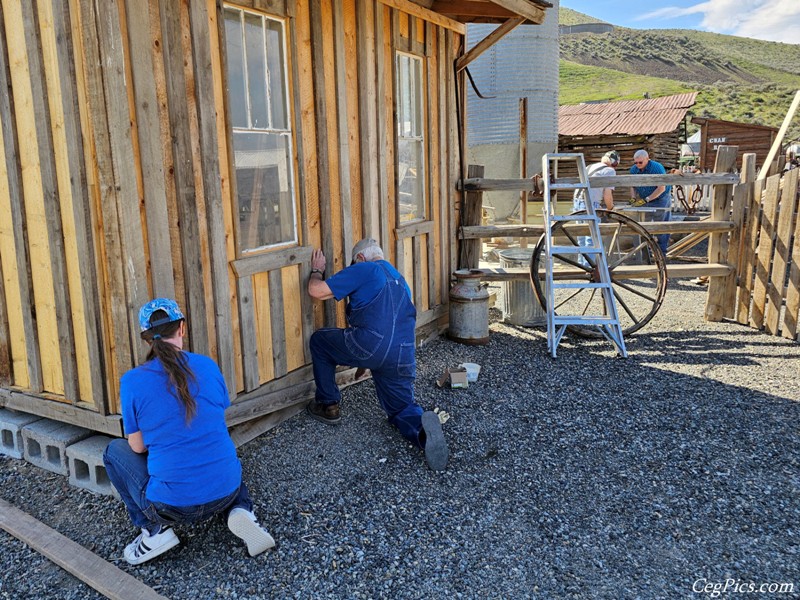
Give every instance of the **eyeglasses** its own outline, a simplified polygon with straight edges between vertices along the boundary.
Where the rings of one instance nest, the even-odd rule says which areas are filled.
[[[634,164],[639,165],[643,165],[644,163],[643,159],[642,161],[634,161]]]

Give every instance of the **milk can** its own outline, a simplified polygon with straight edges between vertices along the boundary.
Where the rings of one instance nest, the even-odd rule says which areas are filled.
[[[453,340],[464,344],[475,345],[487,344],[489,340],[489,294],[486,286],[481,283],[482,272],[478,269],[463,269],[455,271],[456,282],[451,289],[449,295],[449,322],[448,337]]]

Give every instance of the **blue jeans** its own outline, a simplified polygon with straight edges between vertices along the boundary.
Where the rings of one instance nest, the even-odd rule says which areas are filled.
[[[663,221],[667,222],[671,220],[671,196],[666,193],[659,197],[645,204],[642,208],[663,208],[663,210],[659,210],[649,214],[645,214],[642,221],[647,221],[654,222]],[[666,257],[670,234],[661,234],[656,236],[660,247]]]
[[[218,513],[225,511],[226,515],[234,508],[239,507],[251,511],[253,506],[246,485],[242,482],[237,490],[224,497],[205,504],[178,507],[159,502],[152,502],[145,495],[150,476],[147,469],[147,455],[133,452],[126,439],[116,439],[111,441],[104,452],[103,460],[109,479],[117,490],[126,507],[132,522],[137,527],[146,529],[150,532],[156,530],[158,525],[169,526],[181,523],[193,523],[205,521]]]

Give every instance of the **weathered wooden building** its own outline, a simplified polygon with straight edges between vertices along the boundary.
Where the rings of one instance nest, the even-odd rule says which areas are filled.
[[[628,170],[633,163],[633,153],[639,149],[647,150],[651,158],[661,163],[668,169],[678,166],[682,141],[686,138],[684,120],[689,109],[694,105],[697,94],[693,92],[651,99],[560,106],[559,111],[559,139],[558,146],[560,152],[579,152],[585,155],[587,165],[597,161],[609,150],[616,150],[621,156],[620,169]],[[627,198],[628,189],[614,192],[622,199]]]
[[[449,282],[454,263],[463,131],[457,118],[463,109],[464,23],[471,20],[507,23],[542,22],[546,1],[276,0],[0,0],[0,342],[0,404],[120,436],[118,385],[120,374],[144,360],[135,313],[143,303],[154,296],[175,296],[190,322],[189,348],[217,359],[234,400],[227,419],[250,437],[286,415],[314,391],[307,342],[315,327],[344,321],[335,303],[315,304],[304,294],[312,248],[323,247],[332,272],[349,262],[352,243],[363,236],[376,236],[411,284],[417,308],[420,338],[437,332],[446,324]]]
[[[766,159],[778,133],[778,128],[768,126],[697,117],[694,117],[690,122],[700,126],[700,157],[698,167],[705,171],[713,168],[718,148],[723,145],[737,146],[739,150],[736,168],[741,169],[742,156],[747,153],[754,153],[756,157],[756,165],[759,170]]]

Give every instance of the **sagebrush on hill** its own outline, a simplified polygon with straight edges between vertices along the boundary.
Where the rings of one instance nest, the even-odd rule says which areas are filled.
[[[560,39],[560,104],[570,104],[588,101],[640,99],[645,94],[655,97],[695,90],[699,93],[692,115],[779,127],[782,123],[796,90],[800,89],[800,45],[771,42],[691,30],[660,29],[640,30],[616,27],[612,32],[598,34],[586,33],[562,35]],[[559,23],[571,25],[600,21],[567,8],[560,8]],[[800,139],[800,119],[795,119],[785,138],[786,142]]]

